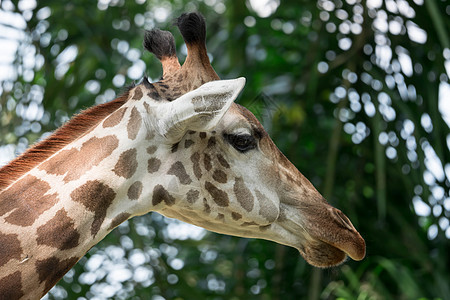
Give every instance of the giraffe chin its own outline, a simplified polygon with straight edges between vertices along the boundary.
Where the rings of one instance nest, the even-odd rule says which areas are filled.
[[[343,251],[329,244],[320,241],[313,244],[308,245],[301,249],[299,249],[300,253],[307,262],[312,265],[319,268],[327,268],[337,266],[343,263],[347,260],[347,254]]]

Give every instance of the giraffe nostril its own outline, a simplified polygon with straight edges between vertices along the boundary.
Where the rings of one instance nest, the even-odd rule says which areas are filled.
[[[331,211],[336,220],[346,228],[352,231],[356,231],[353,225],[350,221],[347,216],[338,209],[334,208],[332,208]]]

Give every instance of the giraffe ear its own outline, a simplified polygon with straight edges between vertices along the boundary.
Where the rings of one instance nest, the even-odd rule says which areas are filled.
[[[215,127],[237,97],[245,84],[245,78],[241,77],[236,79],[211,81],[194,90],[187,93],[173,101],[158,106],[156,127],[160,134],[173,141],[179,140],[188,130],[197,131],[210,131]]]

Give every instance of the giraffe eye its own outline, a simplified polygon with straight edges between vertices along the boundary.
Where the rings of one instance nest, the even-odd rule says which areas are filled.
[[[251,135],[247,134],[224,134],[225,139],[237,150],[240,152],[246,152],[252,149],[256,148],[257,143],[255,138]]]

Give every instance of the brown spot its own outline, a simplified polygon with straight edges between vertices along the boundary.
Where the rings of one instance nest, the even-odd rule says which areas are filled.
[[[4,234],[0,232],[0,267],[1,267],[6,264],[9,260],[13,259],[20,260],[23,252],[17,234]]]
[[[227,177],[226,173],[221,170],[215,170],[213,174],[213,179],[218,182],[221,183],[226,183],[227,181]]]
[[[13,273],[0,279],[0,299],[6,299],[4,300],[14,299],[18,299],[24,296],[25,295],[22,290],[21,275],[21,271],[17,271]]]
[[[127,194],[129,199],[132,200],[136,200],[140,197],[143,187],[143,185],[141,181],[135,181],[129,188]]]
[[[116,175],[123,177],[128,179],[129,178],[134,174],[137,168],[138,164],[136,157],[137,155],[137,150],[134,148],[122,152],[113,170]]]
[[[114,112],[104,120],[103,124],[103,128],[106,128],[115,126],[121,122],[126,111],[126,108],[120,108]]]
[[[214,186],[213,184],[207,181],[205,183],[205,187],[206,189],[212,197],[215,202],[220,206],[224,207],[229,205],[229,199],[227,194],[223,191]]]
[[[207,202],[206,198],[203,198],[204,211],[209,214],[211,211],[209,204]]]
[[[280,206],[280,210],[279,214],[278,221],[282,222],[287,220],[287,215],[286,213],[287,209],[283,207],[285,206]]]
[[[150,113],[151,109],[149,104],[146,102],[143,103],[144,107],[145,108],[147,113]]]
[[[204,165],[206,170],[209,171],[211,170],[212,166],[211,161],[211,157],[207,154],[205,152],[204,157]]]
[[[148,141],[152,140],[155,136],[155,133],[153,131],[147,130],[147,133],[145,139]]]
[[[188,139],[186,140],[185,141],[185,148],[189,148],[190,146],[194,144],[194,141],[193,141],[189,139]]]
[[[216,218],[216,220],[221,221],[223,222],[225,218],[223,214],[221,213],[219,213]]]
[[[192,190],[192,189],[188,191],[187,196],[187,201],[192,204],[193,203],[194,203],[198,200],[200,192],[196,190]]]
[[[121,213],[115,217],[111,222],[110,226],[109,226],[108,230],[112,230],[113,229],[128,219],[131,215],[132,214],[126,213]]]
[[[153,173],[159,170],[161,163],[161,161],[159,159],[155,158],[150,158],[148,161],[148,171],[149,173]]]
[[[171,146],[171,152],[174,153],[178,150],[179,142],[176,143]]]
[[[200,138],[203,139],[207,137],[205,136],[207,136],[205,132],[200,132],[199,135]]]
[[[187,133],[191,135],[191,134],[195,134],[197,132],[195,131],[189,130]]]
[[[169,192],[161,185],[156,185],[153,191],[152,202],[153,206],[155,206],[159,204],[164,201],[169,207],[175,203],[175,198],[169,194]]]
[[[213,148],[216,144],[216,139],[215,137],[211,137],[208,141],[207,148]]]
[[[80,150],[74,148],[62,151],[39,166],[39,170],[44,170],[48,173],[56,175],[62,175],[66,174],[64,181],[67,182],[77,179],[93,167],[98,165],[103,160],[111,154],[118,146],[118,139],[114,136],[110,135],[105,137],[100,138],[94,137],[83,143]]]
[[[135,88],[135,90],[134,94],[132,98],[134,100],[139,100],[143,97],[143,93],[140,87],[139,86]]]
[[[53,218],[43,225],[37,228],[37,244],[42,245],[46,245],[57,248],[63,250],[71,249],[79,245],[79,241],[80,235],[75,228],[73,218],[68,217],[67,213],[64,209],[60,209]]]
[[[249,212],[253,209],[254,203],[254,198],[251,192],[246,186],[242,178],[240,177],[239,177],[235,179],[235,183],[233,189],[235,194],[238,201],[245,210]]]
[[[279,210],[272,201],[259,191],[255,189],[255,193],[259,203],[260,208],[259,213],[261,215],[271,223],[275,221],[278,218],[279,214]]]
[[[36,261],[36,271],[37,271],[40,284],[45,282],[45,285],[43,294],[46,294],[72,267],[72,266],[76,264],[79,259],[80,258],[74,257],[60,261],[57,257],[52,257],[47,259],[41,260]]]
[[[197,152],[196,152],[191,156],[191,160],[193,164],[193,170],[195,175],[198,180],[202,177],[202,174],[200,166],[200,154]]]
[[[47,191],[50,190],[49,184],[31,175],[27,175],[18,181],[9,188],[0,193],[0,216],[2,216],[9,212],[12,212],[5,219],[5,221],[11,224],[22,226],[31,226],[37,218],[45,211],[52,207],[58,201],[56,194],[46,195]]]
[[[238,213],[234,212],[232,212],[231,215],[233,219],[234,220],[238,220],[242,218],[242,215]]]
[[[186,185],[192,183],[192,181],[189,175],[187,174],[183,164],[179,161],[177,161],[171,166],[167,174],[172,175],[174,175],[179,179],[180,183]]]
[[[155,90],[152,91],[148,93],[147,92],[148,97],[149,97],[154,100],[158,101],[161,100],[161,97],[159,93]]]
[[[94,213],[94,220],[91,226],[91,233],[94,237],[99,230],[103,222],[106,215],[107,210],[113,201],[116,195],[113,189],[108,186],[100,181],[95,180],[93,181],[89,181],[72,192],[71,195],[72,200],[78,202],[82,203],[88,210]]]
[[[129,139],[134,140],[136,137],[141,127],[142,119],[141,115],[135,107],[133,107],[131,113],[129,121],[127,125],[127,129],[128,137]]]
[[[156,146],[148,146],[146,150],[148,154],[154,154],[156,152],[157,148]]]
[[[271,227],[273,225],[269,224],[267,225],[259,226],[259,230],[264,231],[265,231]]]
[[[217,157],[219,162],[222,166],[226,168],[230,168],[230,166],[223,156],[221,154],[217,154]]]
[[[255,222],[253,221],[251,222],[245,222],[240,225],[242,226],[257,226],[259,225]]]

